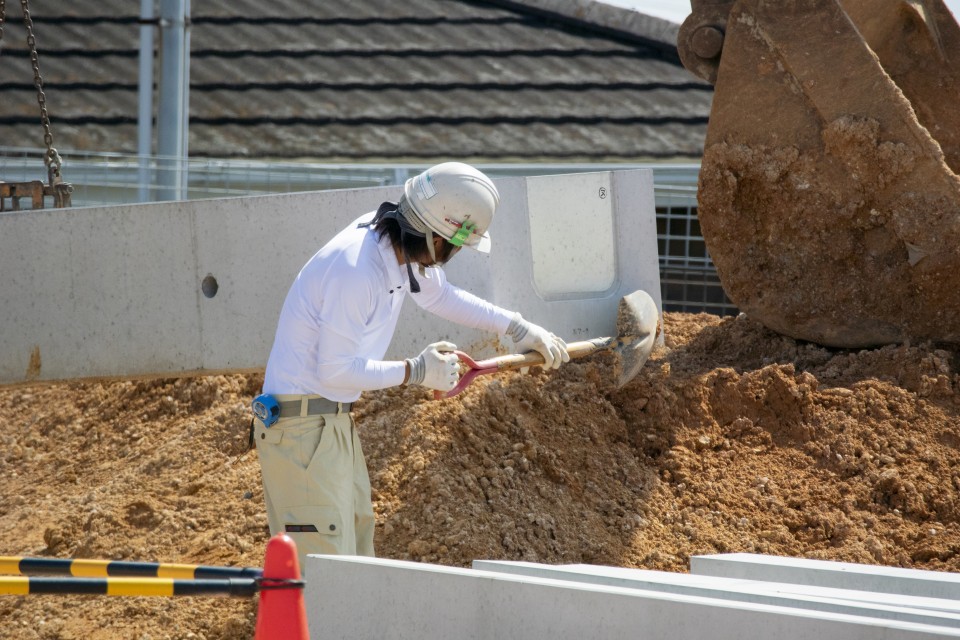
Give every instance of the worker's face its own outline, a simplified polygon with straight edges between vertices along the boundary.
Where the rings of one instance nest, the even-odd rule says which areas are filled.
[[[435,235],[433,238],[436,260],[434,264],[441,265],[446,264],[458,252],[461,247],[453,245],[442,238]],[[428,267],[433,265],[424,265]]]

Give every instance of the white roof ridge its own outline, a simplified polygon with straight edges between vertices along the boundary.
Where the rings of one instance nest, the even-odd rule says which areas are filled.
[[[677,45],[677,37],[680,25],[668,20],[643,13],[633,9],[618,6],[597,0],[513,0],[508,3],[529,8],[598,26],[611,31],[617,31],[665,45],[675,49]]]

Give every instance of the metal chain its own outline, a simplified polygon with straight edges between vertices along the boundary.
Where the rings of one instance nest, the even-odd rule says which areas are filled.
[[[51,184],[61,181],[61,173],[62,159],[53,145],[53,138],[43,90],[43,82],[40,73],[36,41],[33,31],[33,23],[29,9],[29,0],[20,0],[27,34],[27,41],[34,74],[34,80],[37,91],[37,96],[44,133],[43,139],[47,150],[43,161],[47,166]]]

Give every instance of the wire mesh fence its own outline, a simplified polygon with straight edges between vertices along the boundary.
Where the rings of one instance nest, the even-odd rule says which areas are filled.
[[[692,184],[655,184],[656,212],[661,291],[664,311],[705,312],[722,316],[738,314],[738,310],[725,294],[701,232],[697,213],[696,176],[696,171],[692,176]]]
[[[73,186],[72,206],[104,206],[163,200],[201,199],[304,191],[397,185],[426,168],[428,164],[383,165],[365,164],[333,164],[203,158],[180,159],[101,152],[64,152],[64,179]],[[699,165],[632,164],[497,164],[477,166],[492,177],[548,175],[646,167],[653,169],[662,300],[665,311],[704,312],[724,316],[739,312],[724,292],[699,227],[696,192]],[[0,146],[0,181],[12,183],[47,179],[42,150]],[[170,180],[166,172],[176,172],[176,180]]]

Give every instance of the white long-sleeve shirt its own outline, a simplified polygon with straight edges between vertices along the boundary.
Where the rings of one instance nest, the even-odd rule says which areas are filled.
[[[267,363],[263,391],[275,394],[317,394],[335,401],[354,402],[362,391],[401,385],[405,374],[405,362],[382,360],[394,333],[403,302],[408,294],[410,285],[405,267],[401,267],[388,235],[378,240],[375,229],[357,226],[372,219],[373,211],[353,222],[316,253],[304,266],[291,286],[282,308],[273,346]],[[422,290],[411,296],[421,308],[458,324],[503,335],[511,321],[513,313],[483,300],[449,283],[440,267],[428,267],[422,276],[416,276]]]

